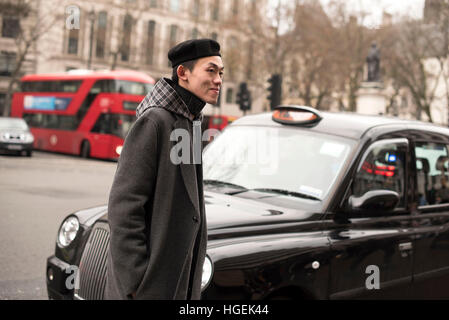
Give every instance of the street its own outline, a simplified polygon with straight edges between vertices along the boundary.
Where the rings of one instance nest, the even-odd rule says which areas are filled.
[[[32,158],[7,155],[0,155],[0,300],[25,299],[47,299],[45,276],[46,257],[53,255],[57,230],[64,217],[77,210],[107,203],[109,193],[117,163],[113,162],[91,159],[86,160],[73,156],[34,151]]]

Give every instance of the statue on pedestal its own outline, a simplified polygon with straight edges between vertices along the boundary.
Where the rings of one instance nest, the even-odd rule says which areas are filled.
[[[379,82],[380,80],[380,51],[377,47],[376,43],[374,42],[373,42],[369,51],[368,55],[366,59],[368,72],[367,79],[368,82]]]
[[[367,72],[366,80],[362,82],[358,91],[357,92],[357,106],[356,113],[376,115],[385,114],[387,105],[385,89],[381,80],[380,71],[380,51],[374,41],[372,43],[366,58]]]

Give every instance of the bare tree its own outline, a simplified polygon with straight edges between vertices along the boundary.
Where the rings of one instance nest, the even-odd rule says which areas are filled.
[[[367,14],[362,11],[358,13],[349,13],[346,8],[344,3],[340,1],[332,1],[330,4],[332,13],[331,17],[334,22],[334,26],[337,32],[333,42],[335,46],[334,49],[336,53],[335,59],[336,67],[336,80],[337,86],[335,91],[338,101],[341,110],[357,111],[357,93],[363,80],[365,65],[365,61],[370,44],[376,37],[376,32],[368,29],[363,25]]]
[[[34,46],[41,36],[55,26],[55,21],[62,20],[64,14],[60,14],[56,7],[49,6],[45,8],[37,8],[38,2],[30,0],[0,0],[0,13],[3,17],[14,18],[17,22],[14,26],[14,30],[11,30],[14,40],[13,42],[16,47],[12,49],[15,58],[8,82],[5,100],[5,106],[3,110],[3,116],[8,116],[10,112],[10,107],[13,93],[17,88],[20,82],[20,78],[23,74],[24,65],[32,51]]]
[[[431,24],[423,26],[432,36],[426,38],[426,43],[429,50],[429,55],[433,57],[438,62],[440,73],[440,78],[443,82],[445,91],[446,108],[449,108],[449,67],[448,63],[449,55],[449,1],[441,1],[439,4],[439,14],[435,22]]]
[[[330,96],[334,87],[335,58],[336,59],[333,40],[335,36],[335,31],[331,23],[320,4],[314,1],[297,1],[295,13],[295,27],[292,33],[294,38],[295,46],[294,50],[290,54],[290,59],[292,62],[289,67],[290,71],[290,85],[289,92],[291,96],[299,98],[306,105],[314,106],[320,109],[322,103],[325,98]]]
[[[384,68],[386,76],[397,86],[405,88],[409,92],[416,107],[415,113],[416,119],[421,119],[422,112],[426,115],[429,121],[433,122],[431,110],[431,106],[437,97],[436,92],[438,86],[438,82],[443,72],[444,68],[436,66],[432,61],[435,57],[435,39],[432,35],[432,31],[420,21],[407,20],[397,24],[383,31],[388,32],[388,36],[384,36],[382,40],[384,51]]]

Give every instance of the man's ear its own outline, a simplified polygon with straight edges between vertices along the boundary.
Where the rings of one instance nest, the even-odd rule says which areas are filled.
[[[187,81],[187,76],[186,74],[189,70],[182,65],[179,65],[177,68],[177,74],[178,78],[184,81]]]

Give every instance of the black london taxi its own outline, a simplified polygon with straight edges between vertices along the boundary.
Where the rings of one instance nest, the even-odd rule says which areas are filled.
[[[375,116],[325,112],[303,106],[280,106],[273,112],[242,117],[231,124],[203,152],[204,183],[208,231],[207,257],[203,267],[202,299],[264,300],[275,299],[386,299],[449,298],[449,129],[427,123]],[[46,276],[49,299],[102,299],[105,285],[106,263],[109,235],[106,205],[78,211],[68,216],[62,223],[58,233],[54,254],[47,259]]]

